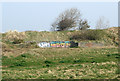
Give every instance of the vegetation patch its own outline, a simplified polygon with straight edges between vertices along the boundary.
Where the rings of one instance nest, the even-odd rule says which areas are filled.
[[[2,66],[3,64],[2,71],[2,78],[5,79],[114,79],[118,77],[119,75],[118,65],[117,64],[120,57],[118,53],[118,48],[116,47],[111,47],[111,46],[116,44],[117,46],[117,33],[111,29],[108,29],[104,30],[83,30],[87,32],[87,33],[79,31],[69,31],[49,32],[44,32],[30,31],[26,31],[25,34],[27,37],[24,39],[22,39],[24,42],[13,44],[13,41],[9,40],[8,41],[4,38],[8,35],[4,32],[3,38],[2,42],[1,40],[2,46]],[[77,42],[82,42],[80,41],[89,42],[102,42],[100,43],[110,46],[108,47],[92,48],[86,47],[88,48],[83,47],[71,48],[40,48],[36,47],[36,41],[54,41],[52,40],[59,41],[68,41],[73,40]],[[34,43],[27,43],[24,41],[31,41]],[[111,37],[111,32],[114,32]],[[98,36],[95,36],[96,33],[101,33],[96,35]],[[73,38],[75,37],[73,36],[79,36],[77,37]]]

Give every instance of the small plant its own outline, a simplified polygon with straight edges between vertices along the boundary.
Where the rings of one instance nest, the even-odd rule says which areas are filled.
[[[26,61],[22,60],[21,61],[17,61],[13,63],[14,64],[9,67],[14,67],[19,66],[17,67],[22,66],[26,66]]]
[[[50,65],[48,64],[46,64],[46,67],[50,67]]]
[[[27,55],[23,54],[22,53],[21,57],[27,57]]]
[[[59,61],[59,63],[66,63],[63,61]]]
[[[75,60],[74,63],[78,63],[82,61],[80,60]]]
[[[45,63],[48,64],[53,63],[51,61],[47,61],[46,59]]]

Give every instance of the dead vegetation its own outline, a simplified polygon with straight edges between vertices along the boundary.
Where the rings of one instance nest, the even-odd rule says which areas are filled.
[[[13,44],[17,44],[23,42],[23,40],[27,37],[25,33],[26,32],[19,32],[15,30],[14,31],[10,31],[6,32],[5,40],[10,40],[8,41],[15,43]]]

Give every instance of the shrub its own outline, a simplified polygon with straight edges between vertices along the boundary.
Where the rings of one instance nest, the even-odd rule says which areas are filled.
[[[84,30],[86,31],[81,31],[78,35],[78,33],[72,36],[70,39],[71,40],[75,39],[76,40],[97,40],[102,39],[102,38],[104,35],[105,34],[104,31],[100,30]]]
[[[49,64],[54,63],[52,62],[47,60],[45,61],[44,62],[44,63]]]
[[[8,42],[8,40],[13,43],[15,44],[22,43],[26,37],[25,32],[21,32],[13,31],[8,31],[6,34],[5,38]]]
[[[35,43],[21,43],[23,44],[19,44],[18,47],[23,48],[39,48],[39,46]]]
[[[28,63],[24,60],[19,61],[15,62],[14,61],[13,65],[9,66],[11,67],[20,66],[26,66],[27,64]]]

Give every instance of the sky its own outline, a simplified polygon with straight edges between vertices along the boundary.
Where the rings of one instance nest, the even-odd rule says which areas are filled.
[[[118,15],[118,27],[120,27],[120,15]],[[120,14],[120,1],[118,4],[118,14]]]
[[[10,30],[16,30],[21,32],[22,31],[30,31],[28,30],[37,31],[49,31],[51,27],[51,25],[56,19],[59,15],[61,13],[65,10],[68,9],[72,8],[76,8],[81,11],[82,17],[83,19],[87,19],[91,28],[94,29],[96,25],[96,23],[99,18],[99,17],[104,16],[110,23],[110,27],[117,27],[118,25],[118,3],[116,2],[6,2],[2,3],[2,32],[6,32]]]

